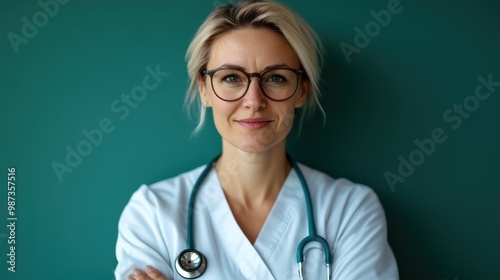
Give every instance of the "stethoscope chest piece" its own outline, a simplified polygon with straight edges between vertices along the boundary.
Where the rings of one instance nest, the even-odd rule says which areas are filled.
[[[193,249],[186,249],[180,253],[175,262],[175,267],[178,274],[182,277],[188,279],[193,279],[198,277],[203,274],[206,268],[207,264],[205,257],[199,252]]]

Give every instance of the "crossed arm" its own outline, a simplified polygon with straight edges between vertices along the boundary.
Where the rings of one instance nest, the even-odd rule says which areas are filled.
[[[168,280],[168,278],[164,276],[161,272],[149,265],[145,267],[144,271],[139,269],[135,268],[132,272],[127,278],[127,280]]]

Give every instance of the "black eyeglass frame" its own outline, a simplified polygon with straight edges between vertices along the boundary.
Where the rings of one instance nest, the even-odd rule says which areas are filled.
[[[210,78],[211,86],[215,95],[220,99],[227,102],[233,102],[239,100],[245,96],[250,86],[251,82],[251,77],[258,77],[258,83],[261,90],[264,95],[269,99],[273,101],[284,101],[289,99],[294,96],[298,88],[301,78],[305,73],[303,69],[294,69],[286,67],[279,67],[267,69],[259,73],[248,73],[241,68],[231,67],[220,67],[215,69],[210,70],[206,70],[201,71],[201,74],[205,74],[211,77]],[[247,87],[245,91],[241,96],[236,99],[232,99],[230,100],[222,98],[219,96],[214,88],[213,80],[213,76],[217,71],[222,70],[227,70],[225,69],[233,70],[237,70],[245,74],[249,82],[248,81]],[[289,70],[293,72],[297,75],[297,81],[293,93],[288,97],[284,99],[276,99],[269,97],[263,88],[261,81],[261,77],[267,73],[275,70]]]

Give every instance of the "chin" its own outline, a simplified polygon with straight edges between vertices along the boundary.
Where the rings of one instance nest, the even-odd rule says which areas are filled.
[[[238,149],[243,152],[256,154],[263,153],[271,149],[270,148],[269,146],[254,145],[248,144],[243,144],[245,145],[241,145],[237,146]]]
[[[276,139],[272,139],[275,137],[264,138],[260,139],[253,139],[250,137],[242,139],[235,145],[234,146],[236,147],[240,150],[244,152],[251,153],[255,153],[255,154],[268,152],[278,145],[279,145],[282,141],[284,145],[284,138],[280,141],[276,141]]]

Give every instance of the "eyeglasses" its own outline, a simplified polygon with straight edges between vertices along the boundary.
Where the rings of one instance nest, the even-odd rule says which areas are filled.
[[[263,71],[259,73],[249,73],[237,68],[229,68],[224,67],[215,69],[202,71],[202,73],[210,76],[211,80],[212,88],[216,96],[222,100],[227,101],[235,101],[242,98],[248,91],[251,81],[251,77],[258,77],[258,83],[262,91],[266,97],[274,101],[283,101],[292,97],[295,93],[298,87],[299,81],[304,72],[300,68],[299,70],[288,68],[274,68]]]

